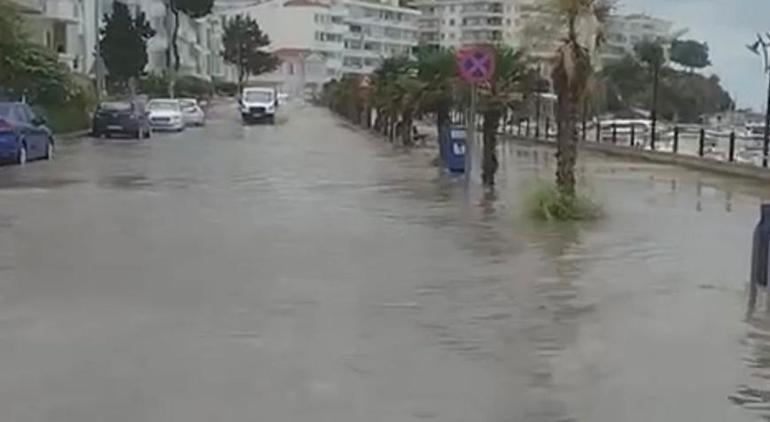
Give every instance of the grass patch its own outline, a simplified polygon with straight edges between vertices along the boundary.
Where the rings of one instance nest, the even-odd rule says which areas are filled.
[[[540,184],[531,192],[527,202],[527,210],[529,215],[537,220],[558,222],[563,221],[586,221],[595,220],[601,217],[602,213],[601,208],[588,197],[584,195],[579,194],[572,196],[563,195],[554,185],[544,184]]]

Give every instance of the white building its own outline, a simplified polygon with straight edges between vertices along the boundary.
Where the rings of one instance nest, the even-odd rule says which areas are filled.
[[[600,52],[604,60],[617,60],[628,54],[634,54],[634,46],[642,41],[669,40],[673,38],[673,22],[640,14],[632,14],[628,15],[611,15],[604,26],[605,42]]]
[[[222,23],[220,18],[214,14],[198,19],[192,19],[180,12],[180,19],[177,43],[180,59],[180,74],[193,76],[207,80],[217,77],[222,78],[226,76],[225,66],[221,56],[222,44]],[[148,42],[148,65],[146,70],[150,72],[161,73],[173,66],[173,55],[169,54],[171,47],[170,40],[173,27],[173,16],[169,12],[164,0],[124,0],[133,13],[144,12],[151,27],[157,32]],[[112,0],[101,0],[105,12],[112,11]]]
[[[269,36],[271,43],[267,48],[282,60],[279,68],[274,72],[254,77],[254,81],[277,86],[281,90],[292,95],[300,95],[307,86],[318,87],[328,80],[339,76],[342,65],[344,45],[342,36],[349,30],[345,20],[347,13],[346,9],[337,3],[308,0],[275,0],[241,9],[235,9],[228,12],[228,18],[240,14],[249,15],[257,21],[262,31]]]
[[[44,46],[57,53],[60,61],[74,71],[83,73],[87,72],[87,51],[85,42],[83,25],[85,21],[84,13],[86,5],[83,0],[11,0],[12,4],[21,12],[23,19],[23,28],[32,41]]]
[[[469,0],[419,0],[413,4],[421,13],[419,29],[421,42],[425,44],[447,48],[456,48],[466,45],[482,43],[501,43],[512,44],[517,39],[516,0],[493,0],[489,1]]]
[[[326,0],[273,0],[263,3],[229,11],[228,16],[246,14],[255,19],[271,41],[269,49],[281,59],[281,66],[274,72],[252,78],[254,82],[271,84],[288,93],[296,95],[308,89],[317,89],[325,82],[346,73],[370,73],[378,67],[383,58],[408,53],[417,45],[417,18],[420,13],[412,9],[399,7],[395,0],[378,1]]]
[[[112,11],[113,0],[12,0],[22,13],[24,28],[32,40],[51,49],[58,54],[60,61],[76,72],[94,76],[95,54],[99,28],[103,25],[103,15]],[[180,13],[180,26],[178,43],[180,54],[181,73],[195,76],[209,80],[213,77],[227,77],[227,69],[221,57],[222,43],[222,22],[216,15],[194,20]],[[123,0],[133,13],[144,12],[156,34],[148,43],[148,65],[146,70],[150,72],[161,72],[167,68],[166,54],[169,48],[169,35],[172,21],[163,0]]]
[[[397,0],[364,1],[350,0],[344,0],[344,5],[348,13],[347,17],[348,29],[344,36],[345,49],[342,66],[342,73],[370,74],[379,66],[384,58],[410,54],[419,41],[418,22],[420,12],[410,8],[400,7]]]

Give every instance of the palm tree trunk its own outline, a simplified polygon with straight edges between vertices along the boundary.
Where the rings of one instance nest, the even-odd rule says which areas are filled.
[[[565,92],[558,95],[558,121],[557,150],[556,157],[557,161],[556,180],[557,187],[562,194],[568,196],[574,196],[576,183],[575,178],[575,170],[577,155],[577,140],[578,136],[576,128],[576,124],[578,111],[578,99],[572,97],[569,92]]]
[[[448,126],[451,124],[450,109],[451,104],[439,104],[437,111],[437,124],[437,141],[439,149],[439,158],[443,160],[444,154],[444,149],[447,145],[443,145],[444,139],[442,139],[442,135],[444,130],[448,130]]]
[[[403,145],[409,147],[413,145],[412,138],[412,134],[411,130],[412,124],[412,115],[411,111],[405,111],[402,115],[402,120],[401,133],[402,141]]]
[[[482,183],[486,186],[493,186],[495,183],[495,175],[499,166],[497,155],[497,137],[498,127],[501,115],[501,110],[497,109],[485,111],[483,121],[483,135],[482,170]]]

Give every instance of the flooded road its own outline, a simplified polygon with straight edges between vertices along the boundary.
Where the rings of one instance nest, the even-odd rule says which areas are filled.
[[[412,421],[489,422],[748,421],[770,419],[770,319],[761,310],[747,320],[745,288],[751,236],[761,198],[770,190],[743,180],[720,178],[670,167],[589,156],[580,164],[581,182],[604,207],[608,218],[588,225],[536,225],[522,216],[523,196],[538,179],[551,180],[552,150],[504,144],[498,190],[494,195],[439,174],[424,151],[405,153],[312,107],[293,106],[276,126],[241,126],[231,108],[216,109],[206,128],[153,137],[150,141],[82,139],[61,147],[54,162],[0,168],[0,418],[16,422],[258,421],[283,422]]]

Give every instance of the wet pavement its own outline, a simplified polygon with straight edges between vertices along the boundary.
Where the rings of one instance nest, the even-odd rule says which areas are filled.
[[[247,421],[489,421],[494,422],[741,421],[770,420],[770,318],[761,310],[747,318],[745,289],[751,236],[759,202],[770,190],[745,180],[724,178],[663,166],[586,155],[580,165],[581,183],[604,206],[607,218],[587,225],[538,225],[521,216],[525,194],[539,179],[550,180],[553,168],[552,150],[504,144],[499,187],[494,195],[445,176],[429,166],[430,152],[405,152],[334,119],[325,110],[293,104],[275,126],[240,126],[231,107],[216,108],[206,128],[156,136],[149,141],[80,139],[59,148],[56,161],[0,169],[0,420],[19,422]]]

